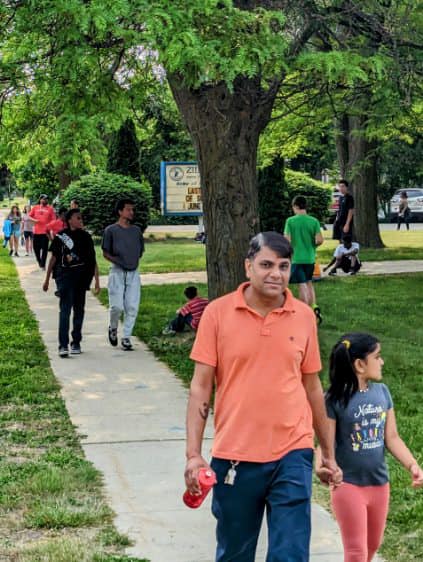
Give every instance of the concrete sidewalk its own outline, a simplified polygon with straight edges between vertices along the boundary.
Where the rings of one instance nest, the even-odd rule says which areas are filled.
[[[86,456],[104,475],[105,488],[116,517],[115,523],[119,531],[127,534],[135,544],[126,550],[129,555],[148,558],[153,562],[213,562],[215,549],[214,520],[210,512],[210,497],[199,510],[190,510],[182,504],[184,459],[184,425],[187,391],[169,369],[155,359],[142,342],[135,340],[135,351],[124,352],[110,346],[107,340],[108,312],[89,292],[87,301],[82,355],[61,359],[57,355],[58,300],[54,295],[54,284],[46,294],[41,289],[44,274],[30,258],[15,258],[20,278],[29,304],[38,321],[54,372],[62,387],[62,394],[72,421],[78,429]],[[312,562],[341,562],[343,558],[340,538],[336,525],[328,513],[314,504],[313,509]],[[256,560],[262,562],[265,558],[265,532],[263,530]],[[207,428],[203,452],[207,458],[211,444],[211,427]]]

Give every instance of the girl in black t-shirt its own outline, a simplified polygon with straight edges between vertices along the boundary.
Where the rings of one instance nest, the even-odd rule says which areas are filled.
[[[385,447],[410,473],[413,487],[423,486],[423,471],[398,434],[393,406],[389,391],[384,384],[377,384],[382,378],[382,368],[381,345],[375,337],[364,333],[348,333],[341,337],[333,349],[330,358],[330,386],[325,397],[330,426],[335,444],[336,462],[343,472],[343,483],[332,487],[331,493],[332,507],[341,531],[344,548],[344,562],[367,562],[371,561],[382,541],[389,505],[389,480],[384,458]],[[332,475],[321,464],[321,454],[317,451],[316,471],[321,480],[329,482]]]

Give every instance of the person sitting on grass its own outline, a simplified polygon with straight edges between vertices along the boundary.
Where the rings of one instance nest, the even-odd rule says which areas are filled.
[[[208,299],[204,297],[198,296],[198,292],[196,286],[190,286],[184,289],[184,294],[188,301],[187,304],[176,311],[177,315],[163,330],[163,335],[174,335],[178,332],[183,332],[186,325],[187,325],[194,330],[197,330],[203,312],[208,303]]]
[[[359,244],[352,241],[351,235],[344,235],[342,242],[344,242],[336,247],[332,261],[322,270],[327,271],[335,263],[334,267],[329,271],[329,275],[333,276],[337,275],[337,268],[341,268],[347,275],[355,275],[360,269],[362,265],[358,256],[359,248]]]

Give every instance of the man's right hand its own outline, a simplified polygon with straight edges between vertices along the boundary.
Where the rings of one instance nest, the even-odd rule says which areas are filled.
[[[47,279],[43,284],[42,289],[43,287],[43,291],[47,292],[49,288],[49,282]]]
[[[184,474],[186,487],[189,492],[194,495],[201,493],[201,489],[198,480],[198,474],[199,470],[203,467],[207,469],[212,470],[209,465],[201,455],[197,455],[192,457],[187,461],[185,470]]]

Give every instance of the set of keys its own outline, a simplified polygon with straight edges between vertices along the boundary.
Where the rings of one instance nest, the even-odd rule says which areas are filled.
[[[226,475],[224,480],[224,484],[230,485],[234,485],[235,480],[237,472],[235,468],[239,463],[239,461],[230,461],[231,465]]]

